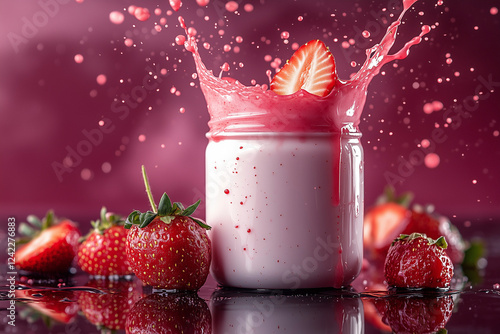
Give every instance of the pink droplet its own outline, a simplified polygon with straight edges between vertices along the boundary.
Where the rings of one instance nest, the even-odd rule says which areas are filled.
[[[254,10],[254,6],[251,4],[245,4],[244,6],[244,10],[247,12],[252,12]]]
[[[210,43],[206,42],[204,42],[203,45],[204,48],[208,50],[210,47]]]
[[[179,110],[179,112],[182,114],[186,112],[184,111],[186,111],[184,107],[181,107]]]
[[[303,21],[303,16],[298,16],[297,20],[300,22],[301,21]]]
[[[435,153],[429,153],[425,156],[424,161],[426,167],[431,168],[435,168],[439,165],[440,161],[440,157]]]
[[[370,36],[370,32],[368,30],[364,30],[362,33],[362,36],[365,38],[369,38]]]
[[[447,58],[446,61],[447,64],[451,64],[453,60],[451,59],[453,58]]]
[[[243,38],[241,36],[237,36],[235,39],[236,42],[238,43],[242,43],[243,42]]]
[[[101,166],[101,170],[105,173],[107,173],[111,172],[112,167],[110,163],[108,162],[104,162]]]
[[[496,7],[492,7],[490,10],[490,14],[493,15],[497,15],[498,13],[498,8]]]
[[[280,36],[281,36],[281,39],[288,39],[289,37],[290,36],[288,31],[283,31]]]
[[[426,148],[430,146],[430,141],[427,139],[423,139],[421,142],[421,146],[424,148]]]
[[[350,46],[349,42],[345,41],[343,41],[341,45],[344,49],[346,49],[350,47]]]
[[[150,18],[150,14],[149,9],[141,7],[137,7],[134,12],[134,16],[135,16],[137,20],[141,21],[145,21],[149,19]]]
[[[104,85],[106,83],[107,79],[106,75],[102,74],[99,74],[96,78],[97,83],[100,85]]]
[[[170,5],[174,11],[178,11],[182,5],[182,2],[179,0],[169,0],[169,3]]]
[[[495,283],[494,285],[493,283],[493,289],[498,290],[500,289],[500,284],[499,283]]]
[[[432,103],[433,111],[438,111],[442,110],[444,106],[442,102],[438,101],[433,101]]]
[[[133,44],[133,40],[129,38],[128,38],[124,40],[124,44],[128,47],[131,47]]]
[[[224,52],[229,52],[231,50],[231,46],[229,44],[225,44],[223,48]]]
[[[423,110],[425,114],[431,114],[434,110],[432,103],[425,103],[423,107]]]
[[[294,50],[294,51],[298,49],[299,48],[299,44],[295,42],[291,45],[292,50]]]
[[[238,4],[236,1],[228,1],[225,5],[225,9],[230,12],[235,12],[237,10],[239,5]]]
[[[224,192],[225,194],[229,194],[230,193],[229,189],[225,189]]]
[[[77,63],[82,63],[84,59],[83,55],[79,54],[76,54],[74,57],[74,61]]]
[[[203,7],[208,5],[210,2],[210,0],[196,0],[196,2],[198,5]]]
[[[179,16],[178,19],[179,25],[180,23],[181,28],[185,29],[186,27],[185,21],[183,17],[181,16]]]
[[[124,19],[124,16],[122,12],[117,11],[113,11],[109,13],[109,18],[111,22],[118,25],[119,24],[123,23]]]
[[[493,130],[493,135],[494,137],[498,137],[500,135],[500,131],[496,130],[494,132]]]
[[[225,72],[229,71],[230,69],[230,65],[226,62],[221,66],[221,70]]]
[[[127,12],[128,10],[129,14],[134,15],[135,11],[137,7],[138,6],[132,5],[130,5],[127,9]]]
[[[479,182],[475,179],[473,180],[472,181],[473,184],[477,184]]]
[[[186,40],[186,39],[185,35],[177,35],[175,39],[175,43],[178,45],[184,45],[184,44]]]
[[[195,28],[191,27],[190,26],[187,30],[187,34],[190,36],[195,36],[197,34],[197,30]]]
[[[157,8],[154,10],[154,14],[158,16],[160,16],[162,12],[163,11],[159,8]]]
[[[86,168],[82,169],[80,174],[82,179],[86,181],[92,179],[93,175],[92,171],[90,169]]]
[[[144,142],[146,140],[146,136],[144,134],[140,134],[138,137],[139,142]]]

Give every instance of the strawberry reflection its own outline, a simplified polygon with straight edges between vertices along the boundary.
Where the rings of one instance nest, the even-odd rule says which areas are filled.
[[[210,306],[212,311],[214,334],[224,333],[247,334],[245,333],[264,334],[277,332],[296,333],[364,333],[363,304],[356,294],[349,291],[329,290],[313,290],[301,292],[262,291],[227,289],[222,289],[214,292],[211,298]]]
[[[24,302],[27,307],[20,311],[20,317],[29,323],[33,323],[40,319],[42,319],[45,324],[49,328],[58,323],[68,324],[74,321],[78,311],[78,304],[75,302],[76,300],[75,292],[71,290],[61,290],[39,289],[32,289],[16,290],[16,299]]]
[[[89,322],[90,322],[103,332],[108,332],[113,330],[124,329],[128,312],[132,309],[133,305],[141,298],[142,292],[142,285],[137,279],[133,280],[128,280],[122,279],[118,280],[98,279],[92,279],[85,285],[90,289],[79,292],[78,302],[83,313]]]
[[[453,295],[443,295],[401,294],[396,294],[387,298],[375,300],[373,301],[382,317],[383,322],[390,327],[393,333],[434,333],[442,329],[444,329],[452,314],[454,304]]]
[[[154,293],[143,298],[135,304],[127,319],[126,332],[133,334],[139,333],[143,334],[162,333],[212,333],[211,316],[210,311],[205,301],[192,291],[188,293]]]

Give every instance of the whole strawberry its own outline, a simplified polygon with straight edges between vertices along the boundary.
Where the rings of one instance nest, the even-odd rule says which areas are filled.
[[[198,290],[205,282],[209,272],[211,257],[211,246],[206,230],[211,228],[200,220],[190,216],[199,205],[199,201],[185,209],[181,203],[176,202],[172,204],[169,197],[164,193],[157,208],[151,193],[144,166],[142,166],[143,176],[152,209],[144,213],[133,211],[126,220],[125,228],[130,228],[126,243],[126,251],[132,270],[145,284],[159,288],[181,290]]]
[[[211,333],[211,314],[206,302],[195,294],[189,293],[173,294],[152,294],[143,298],[136,303],[127,318],[126,332],[130,334],[169,333]]]
[[[138,280],[121,280],[93,279],[86,283],[87,287],[99,289],[105,293],[83,290],[78,297],[78,303],[87,320],[102,330],[115,330],[124,329],[126,323],[127,315],[137,301],[141,298],[142,292],[142,286]]]
[[[67,219],[57,220],[52,211],[49,211],[44,219],[40,220],[34,216],[29,216],[28,221],[32,226],[22,222],[19,227],[20,233],[26,235],[26,237],[15,241],[18,248],[15,255],[15,261],[16,265],[19,269],[40,274],[45,274],[49,275],[67,273],[72,264],[77,251],[80,234],[75,223]],[[25,244],[19,248],[24,242]]]
[[[409,235],[402,235],[394,240],[388,252],[385,262],[384,269],[384,273],[387,285],[400,288],[449,288],[453,273],[453,265],[449,257],[445,252],[447,245],[446,241],[444,237],[440,237],[436,240],[429,238],[424,234],[416,233]]]
[[[444,328],[451,317],[454,305],[453,297],[449,295],[436,296],[438,297],[426,296],[415,296],[407,297],[397,296],[384,298],[385,306],[382,310],[383,316],[383,321],[391,327],[393,333],[435,333]]]
[[[112,276],[116,275],[121,276],[131,274],[132,270],[127,259],[126,252],[126,240],[128,232],[123,226],[125,222],[119,216],[112,214],[108,214],[105,207],[102,207],[100,215],[100,220],[90,222],[93,227],[87,236],[81,239],[81,243],[77,253],[78,264],[82,270],[93,276]]]

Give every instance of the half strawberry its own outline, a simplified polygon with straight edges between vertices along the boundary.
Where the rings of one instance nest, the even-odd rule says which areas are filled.
[[[285,65],[274,77],[270,85],[272,91],[279,95],[290,95],[302,89],[312,94],[323,97],[329,94],[332,90],[337,79],[334,57],[324,43],[319,40],[312,40],[299,48]]]
[[[40,220],[34,216],[29,216],[28,221],[32,226],[25,223],[21,223],[19,229],[21,234],[27,237],[16,240],[16,246],[19,247],[16,253],[15,258],[16,265],[19,269],[40,274],[48,274],[67,273],[72,264],[77,251],[80,234],[75,223],[67,219],[57,220],[52,211],[49,211],[44,219]],[[19,246],[25,243],[22,247]]]

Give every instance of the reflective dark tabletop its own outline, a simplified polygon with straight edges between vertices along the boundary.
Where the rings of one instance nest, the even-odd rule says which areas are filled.
[[[500,222],[489,221],[460,228],[468,240],[480,240],[485,246],[485,253],[477,268],[456,268],[452,289],[446,292],[424,291],[387,291],[382,285],[373,285],[368,276],[362,274],[348,289],[341,290],[329,289],[293,291],[281,290],[252,290],[221,288],[210,276],[204,286],[195,294],[168,293],[143,286],[135,277],[107,282],[89,279],[88,275],[78,271],[69,277],[51,281],[37,278],[15,277],[15,298],[11,295],[10,276],[6,275],[7,266],[2,267],[1,321],[0,333],[78,333],[125,332],[126,327],[130,333],[171,333],[168,331],[191,333],[340,333],[434,332],[443,326],[450,333],[496,333],[500,311]]]

